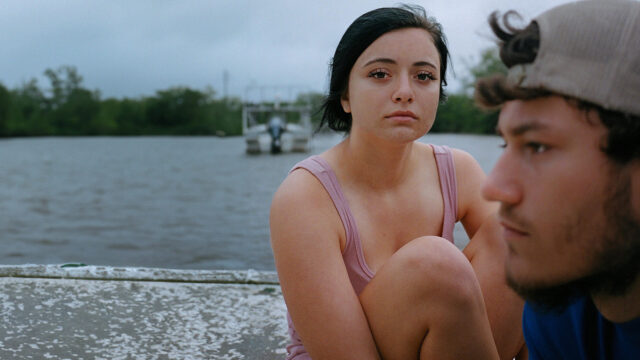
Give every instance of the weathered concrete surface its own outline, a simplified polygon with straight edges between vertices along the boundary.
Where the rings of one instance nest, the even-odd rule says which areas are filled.
[[[268,272],[198,271],[155,269],[94,267],[63,268],[51,265],[37,266],[0,266],[0,359],[284,359],[287,340],[286,310],[275,274]]]

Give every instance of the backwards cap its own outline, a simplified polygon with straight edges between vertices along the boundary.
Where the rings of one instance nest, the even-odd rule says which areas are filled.
[[[540,34],[540,44],[536,58],[532,63],[517,65],[509,70],[508,78],[511,83],[522,88],[542,88],[552,92],[570,96],[599,105],[606,109],[640,116],[640,2],[615,0],[590,0],[571,3],[559,6],[545,12],[533,20],[538,23]]]

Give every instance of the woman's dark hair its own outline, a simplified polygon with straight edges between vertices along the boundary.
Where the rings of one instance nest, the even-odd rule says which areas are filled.
[[[343,111],[341,100],[347,91],[350,72],[358,57],[379,37],[391,31],[406,28],[420,28],[426,30],[432,37],[440,58],[440,101],[443,102],[446,98],[443,88],[447,84],[445,75],[449,58],[447,43],[440,24],[433,18],[427,16],[425,10],[419,6],[402,5],[398,7],[379,8],[366,13],[355,20],[347,29],[340,41],[330,64],[330,79],[329,92],[321,108],[322,118],[318,130],[326,123],[332,130],[349,132],[351,128],[352,115]]]
[[[603,152],[618,164],[625,164],[635,159],[640,159],[640,116],[605,109],[598,105],[582,100],[564,96],[570,104],[588,113],[594,111],[598,114],[600,122],[608,129],[608,134],[601,147]],[[502,62],[509,68],[516,65],[532,63],[536,58],[540,42],[540,36],[538,24],[534,21],[524,28],[517,28],[511,24],[510,18],[515,17],[520,18],[519,14],[513,11],[508,11],[501,18],[497,12],[492,13],[489,18],[489,24],[497,38]],[[503,74],[499,74],[479,79],[476,85],[475,98],[477,104],[481,107],[488,109],[494,109],[511,100],[528,100],[540,97],[552,95],[553,93],[543,89],[529,89],[521,88],[511,85]]]

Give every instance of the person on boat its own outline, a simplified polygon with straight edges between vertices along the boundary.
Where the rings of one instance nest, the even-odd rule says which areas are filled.
[[[504,282],[504,258],[507,248],[498,240],[497,207],[482,199],[480,191],[485,175],[475,160],[464,151],[417,142],[432,128],[439,102],[445,99],[446,72],[449,56],[441,26],[420,7],[401,6],[373,10],[359,17],[349,26],[339,43],[332,60],[329,93],[323,106],[323,121],[332,129],[347,133],[343,141],[319,155],[311,157],[295,165],[274,195],[270,215],[272,249],[288,313],[291,341],[287,359],[498,359],[512,359],[525,346],[520,325],[523,302]],[[453,226],[460,220],[472,240],[463,252],[453,245]]]
[[[496,76],[480,80],[476,86],[477,101],[487,107],[501,107],[497,130],[505,141],[504,151],[482,187],[485,198],[500,203],[499,216],[503,240],[508,246],[506,273],[510,285],[527,300],[523,317],[524,334],[531,359],[640,359],[640,1],[582,1],[561,5],[544,12],[522,29],[512,25],[514,12],[490,16],[490,25],[500,42],[500,57],[509,70],[507,76]]]

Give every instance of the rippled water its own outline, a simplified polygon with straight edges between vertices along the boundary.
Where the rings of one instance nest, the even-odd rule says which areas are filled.
[[[191,137],[85,137],[81,138],[40,138],[0,140],[0,264],[40,263],[45,264],[76,262],[98,265],[207,269],[241,269],[274,270],[274,265],[269,241],[268,214],[271,197],[291,166],[311,154],[245,155],[243,138]],[[458,135],[429,135],[422,141],[449,145],[467,150],[475,156],[487,172],[499,154],[497,137]],[[341,136],[325,136],[314,137],[312,153],[318,153],[339,142]],[[458,229],[455,242],[464,241],[464,234]]]

